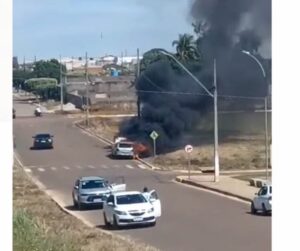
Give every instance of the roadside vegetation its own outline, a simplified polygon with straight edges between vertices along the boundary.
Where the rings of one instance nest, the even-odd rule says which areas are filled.
[[[98,250],[109,251],[149,251],[158,250],[140,243],[134,242],[126,238],[104,232],[99,228],[91,228],[85,225],[79,220],[63,211],[59,206],[34,184],[21,167],[16,164],[14,167],[13,184],[13,251],[75,251],[79,250],[86,251],[94,251]]]

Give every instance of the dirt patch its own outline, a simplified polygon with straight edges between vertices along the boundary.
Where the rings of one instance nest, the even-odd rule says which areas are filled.
[[[219,145],[220,167],[221,170],[236,170],[259,169],[265,168],[265,143],[263,134],[245,133],[235,133],[231,131],[224,131],[219,133]],[[191,170],[200,170],[214,165],[214,156],[213,133],[211,130],[204,130],[201,128],[185,136],[182,140],[181,146],[178,149],[168,153],[159,155],[153,160],[149,160],[156,166],[164,170],[183,170],[188,168],[187,156],[184,150],[184,144],[192,144],[194,149],[190,156],[191,158]],[[91,129],[97,134],[110,140],[113,140],[114,135],[118,134],[119,130],[119,125],[124,118],[93,118],[91,121]]]
[[[54,201],[43,192],[39,190],[37,186],[31,181],[21,167],[16,164],[14,167],[13,182],[13,209],[15,213],[21,210],[25,211],[27,215],[41,226],[43,226],[43,230],[46,231],[46,236],[51,236],[51,238],[58,236],[67,242],[71,242],[71,246],[77,248],[73,250],[93,251],[98,250],[138,251],[142,250],[147,251],[153,251],[157,249],[146,245],[134,242],[132,240],[110,235],[96,228],[90,228],[77,219],[61,210]],[[64,251],[68,249],[60,249]],[[30,249],[33,250],[40,250],[38,249]]]

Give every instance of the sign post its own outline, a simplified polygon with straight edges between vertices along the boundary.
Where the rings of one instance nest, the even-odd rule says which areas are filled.
[[[190,154],[193,150],[193,149],[192,145],[186,145],[185,148],[185,152],[187,153],[188,163],[188,179],[190,179]]]
[[[151,139],[152,137],[153,143],[153,153],[155,159],[156,156],[156,139],[157,139],[159,135],[156,131],[152,131],[152,133],[150,135]]]

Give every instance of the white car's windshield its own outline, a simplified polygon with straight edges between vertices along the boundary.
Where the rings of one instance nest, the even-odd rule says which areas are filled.
[[[147,201],[143,195],[139,194],[131,194],[129,195],[123,195],[117,196],[116,200],[118,205],[131,204],[143,203],[147,202]]]
[[[133,147],[132,144],[128,143],[119,143],[119,146],[117,147],[122,148],[132,148]]]
[[[82,181],[81,184],[81,188],[84,189],[88,189],[103,188],[107,187],[107,183],[103,180],[92,180],[88,181]]]

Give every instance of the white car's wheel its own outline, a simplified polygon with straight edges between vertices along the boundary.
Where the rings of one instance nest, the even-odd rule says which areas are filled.
[[[105,226],[110,226],[111,225],[109,221],[108,221],[106,216],[104,212],[103,214],[104,222]]]
[[[251,202],[251,214],[256,214],[257,212],[256,208],[255,207],[253,202]]]
[[[262,203],[262,211],[264,215],[267,215],[268,213],[268,209],[267,211],[266,207],[264,203]]]
[[[114,229],[118,229],[119,227],[115,214],[113,217],[113,224],[112,225]]]

